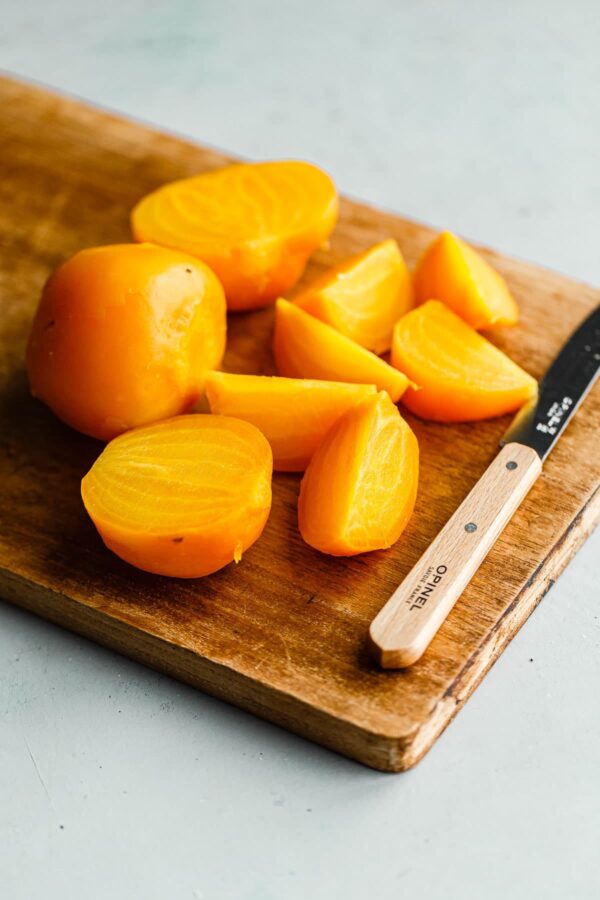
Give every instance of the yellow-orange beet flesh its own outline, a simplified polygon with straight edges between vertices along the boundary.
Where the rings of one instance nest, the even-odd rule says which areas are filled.
[[[305,311],[327,323],[365,348],[379,354],[389,350],[394,326],[397,320],[414,305],[411,278],[397,243],[391,239],[382,242],[328,270],[293,298],[293,302]]]
[[[503,278],[486,261],[478,252],[450,232],[443,232],[428,246],[418,262],[414,274],[414,286],[416,299],[419,304],[435,298],[443,302],[475,329],[482,329],[516,324],[519,317],[518,307]]]
[[[401,400],[413,413],[427,419],[443,422],[463,422],[489,418],[516,411],[537,392],[537,381],[491,343],[473,329],[441,302],[430,300],[404,316],[395,326],[391,355],[392,364],[397,366],[419,385],[419,390],[408,389]]]
[[[280,298],[276,304],[276,315],[273,339],[273,352],[277,369],[280,375],[291,378],[319,379],[360,384],[374,384],[378,390],[386,390],[394,402],[398,401],[409,385],[409,380],[403,373],[331,326],[306,312],[298,306]]]
[[[389,547],[397,541],[409,520],[414,507],[418,487],[419,455],[417,439],[407,423],[402,418],[386,392],[380,392],[349,411],[329,432],[314,454],[302,480],[298,509],[299,528],[303,539],[314,548],[332,555],[347,556]]]
[[[79,431],[106,441],[129,429],[187,411],[203,392],[206,373],[221,364],[226,338],[226,306],[223,290],[216,276],[205,264],[183,253],[149,244],[125,244],[92,248],[81,251],[57,268],[47,281],[31,329],[27,351],[27,369],[32,393],[48,405],[60,419]]]
[[[195,578],[214,572],[241,556],[259,537],[266,523],[271,507],[272,454],[267,440],[252,424],[230,417],[197,414],[177,417],[126,433],[109,443],[82,481],[81,490],[84,505],[107,547],[130,564],[151,573],[184,578]]]
[[[212,411],[241,418],[254,424],[268,439],[273,451],[274,469],[281,471],[304,471],[312,455],[328,431],[343,414],[377,391],[374,385],[367,385],[272,376],[233,374],[214,372],[207,377],[207,396]]]
[[[265,306],[289,290],[301,276],[309,257],[329,236],[337,220],[338,200],[334,184],[326,174],[314,165],[293,160],[232,165],[167,184],[141,199],[132,212],[131,221],[134,239],[153,242],[187,252],[206,262],[216,273],[224,286],[229,310],[242,310]]]

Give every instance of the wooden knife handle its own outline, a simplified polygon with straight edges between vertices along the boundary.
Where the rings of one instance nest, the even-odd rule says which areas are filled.
[[[419,659],[506,525],[540,474],[542,460],[532,448],[516,443],[509,443],[503,448],[454,514],[372,622],[370,628],[370,639],[381,667],[391,669],[407,667]]]

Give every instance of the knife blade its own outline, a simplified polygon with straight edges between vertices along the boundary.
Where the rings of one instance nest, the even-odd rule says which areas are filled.
[[[540,382],[538,395],[518,412],[500,442],[500,447],[514,441],[534,448],[542,460],[546,458],[566,426],[600,373],[600,305],[586,318],[566,342]]]
[[[370,644],[380,665],[387,669],[405,668],[420,658],[487,554],[541,473],[542,464],[598,376],[600,369],[600,305],[582,323],[566,342],[541,381],[537,396],[518,413],[500,443],[502,448],[484,474],[372,622],[369,631]]]

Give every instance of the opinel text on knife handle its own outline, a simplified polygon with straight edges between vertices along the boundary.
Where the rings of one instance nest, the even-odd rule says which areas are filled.
[[[502,531],[515,512],[541,472],[541,459],[531,447],[511,442],[503,448],[454,514],[372,622],[369,633],[372,646],[382,668],[394,669],[410,666],[420,658]]]

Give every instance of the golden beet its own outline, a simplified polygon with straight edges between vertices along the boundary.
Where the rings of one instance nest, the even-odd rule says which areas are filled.
[[[537,392],[537,382],[500,350],[473,329],[441,302],[432,299],[404,316],[395,327],[391,355],[392,363],[397,366],[419,385],[419,391],[408,389],[402,402],[413,412],[424,418],[444,422],[461,422],[488,418],[515,411]]]
[[[380,390],[386,390],[395,403],[408,387],[408,379],[399,371],[329,325],[315,318],[294,304],[280,298],[276,305],[276,319],[273,343],[273,351],[278,372],[285,377],[316,379],[374,385]]]
[[[365,348],[379,354],[389,350],[394,325],[399,318],[413,306],[412,282],[402,255],[394,240],[386,240],[328,270],[293,298],[293,302],[312,315],[327,323]]]
[[[375,386],[315,380],[235,374],[213,372],[207,378],[207,396],[212,412],[238,417],[255,425],[267,437],[272,449],[275,469],[281,471],[304,471],[314,452],[329,430],[348,410],[377,392]]]
[[[328,554],[346,556],[389,547],[398,540],[413,511],[418,487],[418,444],[414,433],[402,418],[386,392],[379,392],[351,410],[334,425],[314,454],[302,480],[298,509],[299,528],[303,539],[313,547]]]
[[[221,364],[226,338],[226,310],[223,290],[216,276],[207,266],[186,254],[148,244],[127,244],[84,249],[60,266],[47,281],[33,322],[27,350],[27,369],[32,393],[48,405],[65,423],[91,436],[107,441],[130,428],[184,412],[192,407],[204,389],[205,373]]]
[[[435,298],[443,302],[475,329],[514,324],[518,321],[519,314],[517,305],[504,280],[478,253],[450,232],[443,232],[427,248],[418,263],[414,275],[414,284],[416,300],[419,304]]]
[[[338,200],[334,184],[324,172],[309,163],[294,161],[280,161],[251,164],[237,164],[165,185],[142,199],[133,210],[131,220],[135,240],[147,240],[190,253],[208,264],[216,273],[224,286],[229,310],[241,310],[264,306],[289,290],[301,276],[309,257],[329,236],[337,220]]]
[[[109,443],[83,480],[81,487],[83,502],[106,546],[124,560],[141,569],[158,574],[186,578],[205,576],[240,558],[260,535],[268,518],[271,502],[272,455],[268,442],[256,428],[247,422],[223,416],[186,415],[128,432]]]

